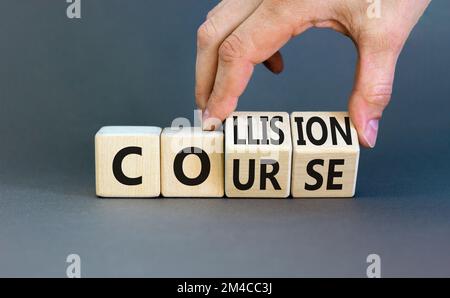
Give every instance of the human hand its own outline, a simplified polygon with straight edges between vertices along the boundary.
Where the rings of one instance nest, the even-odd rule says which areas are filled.
[[[409,34],[431,0],[374,0],[381,3],[381,18],[371,18],[368,14],[368,9],[372,1],[353,0],[224,0],[208,13],[207,20],[199,27],[198,34],[196,77],[196,102],[199,108],[203,110],[203,128],[207,130],[214,129],[215,118],[222,121],[236,108],[239,96],[244,92],[256,64],[262,63],[275,74],[283,71],[283,60],[278,50],[293,37],[299,35],[312,27],[331,28],[350,37],[358,48],[358,58],[354,86],[349,101],[349,110],[350,116],[357,130],[361,145],[374,148],[378,132],[378,123],[383,111],[390,101],[397,59]]]

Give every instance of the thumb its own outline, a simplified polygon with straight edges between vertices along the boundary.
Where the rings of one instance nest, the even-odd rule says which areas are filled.
[[[387,106],[391,98],[396,64],[400,50],[389,49],[376,51],[372,49],[359,48],[359,59],[357,65],[354,87],[349,102],[349,113],[358,133],[360,144],[366,147],[372,148],[375,146],[378,134],[378,124],[384,110]]]

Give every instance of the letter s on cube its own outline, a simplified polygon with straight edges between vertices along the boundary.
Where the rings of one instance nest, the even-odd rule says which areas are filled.
[[[160,140],[161,128],[155,127],[115,126],[108,126],[100,129],[95,136],[95,157],[96,179],[96,194],[100,197],[156,197],[160,195]]]

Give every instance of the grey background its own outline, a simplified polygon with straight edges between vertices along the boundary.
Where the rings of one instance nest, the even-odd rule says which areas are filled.
[[[382,257],[382,276],[450,276],[450,105],[449,101],[450,83],[450,2],[434,1],[412,34],[399,61],[393,100],[381,123],[378,145],[374,150],[362,150],[357,187],[357,198],[353,200],[244,200],[209,199],[102,200],[95,198],[94,183],[93,135],[102,125],[149,125],[168,126],[176,116],[193,118],[196,29],[215,2],[206,1],[82,0],[82,20],[68,20],[65,15],[66,1],[1,0],[0,8],[0,276],[65,276],[65,258],[70,252],[81,255],[83,276],[226,277],[365,276],[367,254],[376,252]],[[283,50],[287,67],[283,75],[275,76],[259,66],[239,105],[239,110],[345,110],[347,98],[352,86],[356,53],[350,40],[329,30],[311,30],[287,45]]]

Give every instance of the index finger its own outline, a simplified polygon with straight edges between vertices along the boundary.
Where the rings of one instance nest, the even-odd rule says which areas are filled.
[[[274,12],[280,5],[276,6],[270,1],[265,1],[257,8],[255,12],[232,33],[221,45],[219,51],[219,59],[217,72],[213,89],[207,103],[203,121],[203,129],[208,130],[213,129],[208,118],[219,119],[223,121],[228,115],[234,111],[237,105],[238,99],[244,91],[250,79],[255,65],[266,60],[276,53],[293,35],[299,34],[308,28],[310,25],[306,23],[297,24],[290,15],[285,15],[284,12]]]

